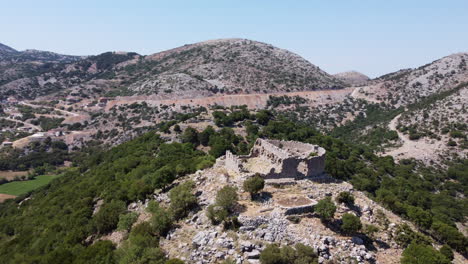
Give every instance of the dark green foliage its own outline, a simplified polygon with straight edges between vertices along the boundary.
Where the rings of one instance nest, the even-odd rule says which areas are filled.
[[[395,240],[397,244],[404,248],[408,246],[409,244],[413,243],[420,244],[431,245],[431,240],[427,237],[419,233],[412,231],[412,230],[407,224],[403,224],[403,225],[398,226],[396,233],[397,233]]]
[[[429,245],[420,244],[412,243],[404,250],[401,261],[402,264],[426,264],[430,263],[437,264],[451,264],[450,260],[448,259],[442,254]]]
[[[236,228],[238,225],[237,219],[233,219],[228,216],[235,211],[233,210],[237,204],[238,200],[238,196],[236,188],[231,186],[225,186],[218,191],[216,196],[215,203],[207,207],[206,214],[213,224],[218,224],[224,222],[226,227],[232,227]]]
[[[98,232],[101,234],[111,231],[116,228],[119,221],[119,217],[121,213],[122,213],[126,210],[126,206],[124,202],[116,200],[112,200],[111,202],[105,202],[99,210],[93,217],[95,226]]]
[[[199,144],[198,135],[198,131],[191,127],[187,127],[184,131],[181,137],[182,142],[187,143],[191,143],[195,145],[197,145]]]
[[[41,116],[37,119],[36,120],[32,120],[31,123],[35,125],[39,125],[44,131],[46,131],[59,127],[62,122],[63,122],[64,118],[52,118]]]
[[[132,212],[130,213],[121,214],[119,217],[119,221],[117,227],[118,230],[129,230],[133,224],[137,219],[139,214]]]
[[[198,139],[201,145],[202,144],[203,146],[207,146],[209,142],[211,136],[215,134],[216,133],[212,126],[207,126],[202,132],[198,134]]]
[[[432,223],[432,215],[428,212],[424,210],[421,208],[413,206],[408,206],[407,210],[407,214],[410,219],[419,226],[425,229],[431,228],[430,227]]]
[[[255,176],[248,179],[244,181],[243,186],[244,191],[249,192],[252,198],[263,189],[265,184],[265,180],[261,177],[259,175],[255,175]]]
[[[183,218],[188,215],[189,211],[194,208],[197,204],[197,199],[193,193],[194,183],[190,181],[187,181],[175,187],[170,191],[169,196],[171,201],[170,208],[173,216],[176,220]]]
[[[299,96],[293,96],[295,97],[287,96],[269,96],[269,98],[267,102],[267,107],[275,108],[279,106],[280,105],[284,105],[288,106],[294,104],[303,104],[307,102],[307,100],[306,99]]]
[[[267,125],[270,120],[273,119],[273,116],[271,112],[267,110],[262,110],[258,112],[255,117],[258,123],[262,125]]]
[[[333,219],[336,210],[336,206],[335,205],[331,199],[331,197],[326,197],[318,202],[314,209],[316,214],[323,220],[326,221]]]
[[[336,197],[336,201],[339,203],[343,203],[349,205],[353,205],[354,203],[354,197],[351,193],[347,192],[342,192]]]
[[[466,253],[468,246],[468,239],[459,232],[456,227],[450,226],[444,223],[437,221],[432,224],[431,229],[434,230],[434,236],[444,243],[447,243],[449,246],[462,253]]]
[[[166,260],[165,264],[184,264],[185,262],[179,259],[171,259],[167,261]]]
[[[162,208],[157,202],[153,201],[151,201],[151,203],[148,207],[148,211],[152,212],[151,223],[152,229],[154,233],[160,236],[165,236],[167,233],[171,228],[173,223],[173,217],[170,212],[166,209]]]
[[[102,233],[114,230],[117,226],[120,214],[124,212],[128,203],[145,197],[157,188],[167,186],[173,178],[182,175],[176,175],[174,168],[184,166],[183,173],[193,173],[200,164],[213,159],[204,153],[193,149],[192,144],[165,144],[155,133],[149,133],[113,148],[107,152],[93,151],[86,155],[80,156],[78,167],[67,170],[62,177],[56,179],[46,186],[34,191],[31,195],[32,199],[26,202],[19,207],[17,203],[23,199],[9,201],[0,205],[0,254],[7,263],[18,263],[20,258],[26,263],[32,263],[31,259],[39,259],[43,262],[58,254],[67,254],[71,259],[75,259],[85,247],[80,244],[88,237],[98,231]],[[135,240],[122,248],[124,258],[158,258],[157,239],[152,235],[154,228],[150,227],[150,237],[142,234],[136,236],[131,233],[139,234],[138,227],[133,227],[129,238]],[[92,216],[96,198],[103,199],[104,203],[98,213]],[[163,171],[170,171],[172,167],[175,172],[167,177],[161,177]],[[148,250],[134,244],[152,244]],[[166,227],[158,230],[166,231]]]
[[[216,205],[221,207],[229,212],[233,212],[234,208],[237,204],[238,198],[237,189],[234,187],[226,185],[217,192],[216,199]]]
[[[353,234],[357,232],[362,229],[362,224],[359,218],[359,217],[356,216],[352,214],[347,213],[342,216],[342,221],[341,230],[346,233],[349,234]]]
[[[236,122],[242,121],[246,119],[250,119],[251,117],[250,113],[249,112],[246,107],[241,107],[241,111],[234,111],[228,114],[224,112],[218,111],[213,112],[213,114],[212,114],[214,118],[215,124],[220,127],[225,126],[231,126]]]
[[[114,255],[115,246],[112,242],[107,240],[98,241],[85,249],[78,255],[76,260],[72,263],[83,264],[93,263],[100,264],[109,264],[116,263]]]
[[[443,245],[440,249],[439,252],[443,255],[449,260],[452,261],[454,258],[454,254],[451,248],[447,245]]]
[[[318,263],[318,257],[314,250],[310,247],[299,243],[295,245],[295,249],[289,246],[285,246],[281,248],[275,244],[270,244],[261,252],[260,259],[261,264],[313,264]]]

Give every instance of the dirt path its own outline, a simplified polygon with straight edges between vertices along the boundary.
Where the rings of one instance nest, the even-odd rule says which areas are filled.
[[[403,144],[399,147],[391,150],[385,153],[385,155],[391,155],[397,160],[408,158],[414,158],[422,161],[427,163],[431,160],[437,159],[437,152],[443,148],[442,144],[440,142],[432,143],[434,144],[429,143],[427,139],[411,140],[410,141],[409,137],[401,132],[396,128],[401,114],[392,119],[388,126],[389,130],[395,130],[398,134],[399,139]]]
[[[23,121],[10,118],[6,117],[8,118],[3,118],[5,119],[13,122],[22,123],[24,126],[29,127],[30,127],[37,130],[38,131],[42,131],[42,128],[38,126],[28,123]]]
[[[9,199],[13,199],[17,197],[13,195],[4,194],[0,194],[0,203],[2,203],[6,200]]]
[[[270,96],[299,96],[308,99],[311,106],[334,103],[341,101],[353,91],[354,87],[336,90],[329,90],[307,91],[299,92],[279,93],[257,94],[243,94],[227,95],[193,98],[171,99],[158,98],[157,96],[125,96],[119,97],[107,103],[106,107],[106,111],[115,106],[127,104],[138,103],[145,102],[150,105],[172,105],[179,107],[188,105],[195,106],[201,106],[208,107],[212,105],[219,105],[227,107],[235,105],[246,105],[251,109],[259,109],[266,107],[268,101]]]

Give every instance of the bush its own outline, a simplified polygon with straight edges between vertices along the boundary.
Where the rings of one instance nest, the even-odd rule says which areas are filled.
[[[184,264],[184,261],[183,261],[179,259],[171,259],[167,261],[166,260],[165,264]]]
[[[244,191],[249,192],[252,198],[264,188],[265,182],[263,178],[258,175],[255,175],[255,176],[248,179],[244,181],[243,186]]]
[[[171,199],[170,209],[175,219],[180,219],[187,216],[190,210],[197,205],[197,199],[193,193],[194,183],[191,181],[187,181],[173,188],[169,193],[170,201]]]
[[[409,206],[407,210],[407,214],[410,219],[420,227],[426,229],[430,228],[430,227],[432,223],[432,217],[431,213],[424,210],[418,207],[410,206]]]
[[[295,249],[289,246],[285,246],[281,248],[275,244],[270,244],[261,252],[260,259],[261,264],[307,264],[318,263],[318,258],[316,252],[310,247],[299,243],[295,245]]]
[[[217,192],[216,199],[216,205],[221,207],[227,211],[229,212],[233,212],[235,206],[236,206],[238,199],[237,189],[235,187],[229,186],[225,186]]]
[[[450,264],[450,260],[449,260],[442,254],[429,245],[427,245],[412,243],[405,249],[402,255],[401,264],[427,264],[429,263],[434,264]]]
[[[374,238],[374,234],[378,232],[379,230],[379,228],[377,226],[370,224],[364,226],[364,231],[363,231],[368,237],[373,238]]]
[[[444,245],[440,248],[439,252],[443,255],[448,259],[451,261],[454,259],[454,255],[452,250],[451,249],[448,245]]]
[[[161,236],[165,236],[170,229],[171,229],[173,221],[173,219],[170,213],[165,209],[161,207],[158,203],[154,202],[153,202],[150,208],[150,212],[153,214],[151,218],[151,224],[153,232]]]
[[[396,234],[395,240],[397,244],[404,248],[411,244],[412,243],[420,244],[431,245],[431,240],[427,237],[419,233],[412,231],[412,230],[407,224],[403,224],[403,225],[398,226],[396,231],[397,235]]]
[[[211,205],[207,207],[206,216],[211,220],[212,224],[218,224],[225,220],[228,217],[229,213],[229,212],[220,206],[212,205]]]
[[[133,224],[137,220],[138,216],[138,214],[134,212],[130,212],[132,213],[121,214],[119,218],[119,221],[117,226],[117,230],[129,230]]]
[[[344,232],[349,234],[353,234],[357,232],[362,228],[362,224],[359,217],[356,216],[352,214],[347,213],[342,216],[342,223],[341,228]]]
[[[319,216],[322,220],[327,221],[331,220],[333,218],[336,211],[336,207],[330,197],[327,197],[319,201],[315,207],[315,211]]]
[[[336,197],[336,201],[339,203],[343,203],[349,205],[350,205],[354,204],[354,200],[355,200],[353,195],[349,192],[342,192]]]
[[[122,213],[126,210],[126,206],[124,202],[118,200],[114,200],[108,203],[104,203],[98,212],[94,216],[94,223],[98,233],[102,234],[111,231],[116,228],[119,221],[119,217],[121,213]]]

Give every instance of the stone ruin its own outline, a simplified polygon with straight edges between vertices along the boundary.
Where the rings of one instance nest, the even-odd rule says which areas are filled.
[[[245,174],[249,175],[258,173],[267,180],[284,179],[293,179],[314,178],[319,177],[324,173],[325,161],[325,156],[326,150],[316,145],[294,141],[269,140],[261,139],[257,139],[249,155],[235,155],[227,151],[225,157],[225,167],[229,170],[233,171],[239,174]]]

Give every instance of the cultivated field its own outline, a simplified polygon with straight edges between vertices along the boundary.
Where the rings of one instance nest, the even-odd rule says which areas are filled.
[[[1,185],[0,186],[0,194],[4,194],[13,195],[17,196],[28,192],[38,188],[47,184],[52,180],[60,176],[61,175],[40,175],[42,176],[37,176],[35,179],[26,181],[17,181],[8,183]]]

